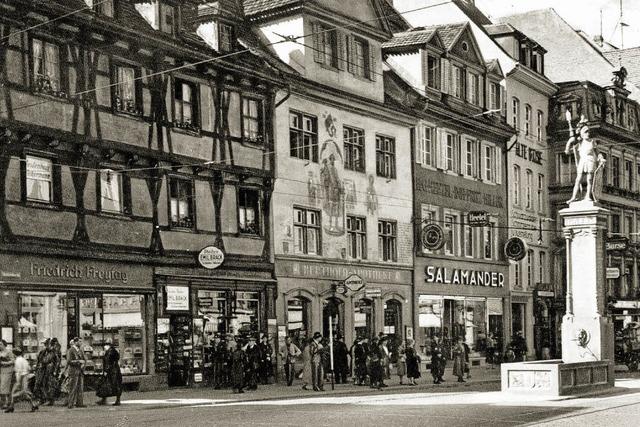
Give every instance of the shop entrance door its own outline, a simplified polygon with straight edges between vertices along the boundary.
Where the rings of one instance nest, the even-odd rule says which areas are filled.
[[[185,314],[174,314],[170,315],[169,344],[168,383],[170,387],[184,386],[189,384],[191,360],[192,360],[193,341],[192,334],[192,316]]]
[[[344,336],[344,305],[342,301],[336,298],[329,298],[324,301],[323,312],[323,337],[328,339],[330,331],[329,324],[331,323],[334,336],[339,335]]]
[[[442,346],[446,357],[451,360],[453,357],[453,347],[459,338],[465,339],[464,305],[464,299],[444,299],[443,327],[442,334]]]

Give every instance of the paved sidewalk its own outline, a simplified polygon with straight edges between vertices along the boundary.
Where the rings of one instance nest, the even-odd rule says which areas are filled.
[[[378,390],[365,386],[356,386],[352,384],[345,384],[335,385],[335,389],[331,391],[331,383],[325,383],[323,392],[301,390],[302,382],[298,379],[290,388],[283,383],[258,386],[258,390],[252,391],[246,391],[242,394],[235,394],[229,389],[214,390],[210,387],[168,389],[144,392],[125,392],[122,397],[123,406],[140,405],[154,407],[171,405],[171,406],[207,404],[214,402],[247,401],[259,401],[263,400],[314,397],[330,395],[334,396],[362,394],[383,394],[389,391],[397,392],[401,390],[406,392],[431,391],[459,389],[486,384],[488,390],[499,390],[500,371],[497,367],[493,369],[483,367],[472,370],[472,378],[460,383],[452,376],[449,368],[445,375],[445,382],[439,385],[433,384],[430,373],[423,373],[423,377],[418,380],[418,386],[408,386],[404,378],[405,385],[400,385],[398,376],[393,375],[390,380],[384,380],[388,387]],[[94,393],[85,393],[85,403],[92,404],[96,399]]]

